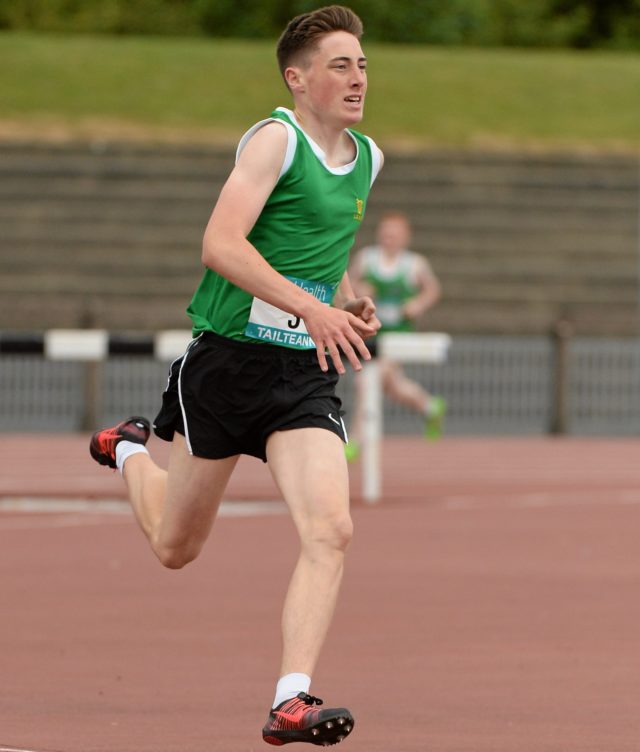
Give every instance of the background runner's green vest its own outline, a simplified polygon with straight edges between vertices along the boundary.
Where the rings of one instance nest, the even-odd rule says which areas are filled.
[[[372,178],[373,161],[369,139],[358,132],[348,129],[357,146],[357,157],[354,169],[346,174],[334,174],[327,169],[313,151],[304,134],[286,112],[275,110],[270,117],[290,123],[295,128],[297,143],[292,164],[276,184],[248,238],[270,265],[286,277],[318,283],[321,290],[330,289],[330,301],[347,268],[349,251],[364,215]],[[193,322],[193,336],[208,330],[233,339],[245,341],[259,341],[245,334],[254,297],[208,268],[186,311]]]
[[[402,308],[404,304],[418,293],[419,289],[412,279],[412,272],[413,266],[410,255],[406,255],[401,259],[397,269],[393,274],[389,274],[379,267],[379,261],[380,251],[374,247],[365,262],[363,273],[363,279],[373,288],[373,298],[376,304],[376,314],[383,325],[382,332],[406,332],[415,330],[415,323],[402,315]]]

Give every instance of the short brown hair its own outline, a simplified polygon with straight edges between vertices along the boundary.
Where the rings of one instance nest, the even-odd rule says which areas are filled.
[[[388,220],[393,221],[400,221],[404,222],[407,227],[411,226],[410,218],[405,212],[398,210],[394,209],[390,209],[385,211],[380,218],[379,223],[380,224],[383,222]]]
[[[280,70],[284,78],[284,70],[290,65],[292,61],[303,53],[311,50],[315,47],[322,36],[335,31],[345,31],[360,39],[363,32],[363,25],[359,17],[349,8],[338,5],[332,5],[299,15],[290,21],[279,39],[277,46],[277,57]]]

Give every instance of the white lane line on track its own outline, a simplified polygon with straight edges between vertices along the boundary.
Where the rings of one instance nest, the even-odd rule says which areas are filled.
[[[488,495],[459,495],[441,498],[445,508],[451,511],[474,510],[505,508],[512,509],[528,509],[585,505],[605,506],[613,504],[628,505],[640,505],[640,489],[634,488],[627,489],[590,489],[585,491],[561,490],[546,492],[536,492],[507,494],[499,493],[494,496]]]
[[[4,747],[0,747],[0,752],[36,752],[38,751],[22,748],[10,747],[6,747],[2,746]]]
[[[10,519],[4,519],[0,518],[0,532],[12,530],[50,529],[100,525],[111,524],[120,524],[129,521],[124,518],[106,517],[95,516],[91,517],[78,515],[53,515],[48,518],[28,519],[30,518]],[[0,752],[4,752],[1,747]]]
[[[0,531],[8,530],[77,527],[81,526],[130,523],[134,518],[128,502],[120,500],[74,500],[12,497],[0,499],[0,512],[14,512],[26,515],[21,517],[0,517]],[[223,517],[253,517],[285,514],[287,510],[285,503],[278,501],[222,501],[218,516]],[[40,513],[42,517],[32,517]]]
[[[130,506],[126,501],[118,499],[101,499],[97,500],[49,498],[45,497],[6,497],[0,499],[0,511],[27,513],[40,513],[44,512],[61,513],[70,512],[77,513],[84,512],[89,513],[122,515],[130,513]]]

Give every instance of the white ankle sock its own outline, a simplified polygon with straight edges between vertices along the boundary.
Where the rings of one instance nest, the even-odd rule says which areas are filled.
[[[127,459],[131,456],[138,453],[145,453],[148,455],[149,453],[145,446],[141,444],[129,441],[123,440],[116,445],[115,456],[116,454],[116,465],[122,475],[123,472],[124,464]]]
[[[311,682],[311,677],[302,673],[290,673],[280,678],[277,684],[275,696],[272,707],[274,708],[286,700],[291,699],[301,692],[308,693]]]

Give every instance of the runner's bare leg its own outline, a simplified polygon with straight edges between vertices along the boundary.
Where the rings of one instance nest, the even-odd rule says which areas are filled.
[[[137,520],[162,564],[170,568],[180,568],[197,557],[210,532],[229,478],[238,460],[238,456],[217,460],[203,459],[189,454],[184,437],[176,432],[172,444],[168,472],[159,467],[148,454],[140,453],[132,455],[125,461],[123,477],[126,483],[130,502]]]
[[[347,469],[342,442],[337,435],[323,428],[302,428],[273,433],[267,442],[267,457],[272,474],[288,505],[300,538],[300,555],[289,585],[282,616],[283,650],[281,676],[295,672],[311,675],[316,664],[333,615],[343,572],[345,552],[352,537],[352,524],[349,512],[349,490]]]

